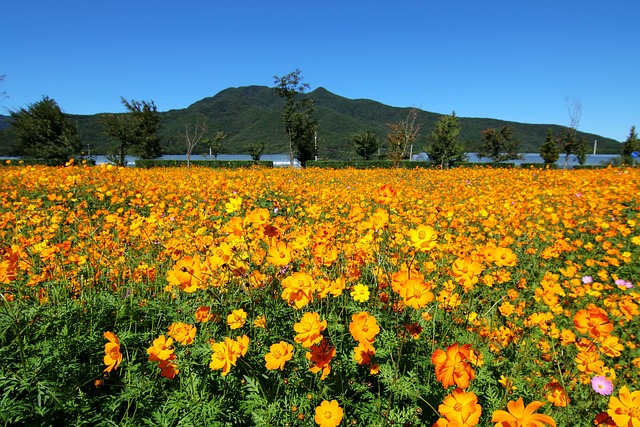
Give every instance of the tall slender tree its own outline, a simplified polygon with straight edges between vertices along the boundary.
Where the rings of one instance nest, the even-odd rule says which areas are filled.
[[[622,163],[628,165],[633,164],[634,160],[633,153],[636,152],[637,157],[637,152],[640,148],[640,146],[635,128],[633,125],[630,130],[629,134],[622,146],[622,155],[621,157]]]
[[[541,145],[539,153],[545,164],[552,164],[556,162],[559,158],[560,151],[557,145],[553,132],[554,131],[549,127],[545,140],[545,142]]]
[[[316,136],[318,125],[317,121],[313,118],[314,108],[313,100],[304,93],[309,89],[309,85],[303,82],[303,77],[300,70],[296,70],[282,77],[274,76],[276,94],[284,100],[284,106],[281,116],[289,142],[290,165],[293,167],[295,156],[304,168],[306,161],[313,159],[317,155]]]

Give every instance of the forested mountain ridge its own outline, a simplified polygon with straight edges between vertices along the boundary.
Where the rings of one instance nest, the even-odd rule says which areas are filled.
[[[250,144],[265,143],[265,153],[288,153],[288,144],[281,117],[282,100],[276,96],[274,89],[264,86],[246,86],[226,89],[213,96],[202,99],[185,108],[160,112],[162,147],[165,154],[184,154],[186,150],[184,139],[185,125],[195,123],[197,119],[206,120],[211,136],[217,131],[223,131],[227,136],[222,145],[221,153],[238,154],[247,153]],[[383,142],[388,131],[387,124],[405,119],[410,108],[392,107],[373,100],[344,98],[320,87],[309,93],[315,103],[315,118],[319,121],[318,136],[319,157],[333,159],[348,159],[356,156],[349,142],[349,136],[359,131],[374,131]],[[512,122],[490,118],[460,118],[461,132],[459,138],[468,152],[476,152],[480,145],[481,131],[488,128],[512,127],[514,138],[520,141],[520,152],[538,152],[550,127],[557,136],[565,127],[552,124],[531,124]],[[115,144],[104,135],[101,114],[91,115],[68,115],[77,125],[85,147],[94,155],[110,153]],[[15,134],[8,125],[9,117],[0,115],[0,155],[20,155],[19,145]],[[417,123],[422,127],[413,148],[414,153],[424,150],[427,137],[442,114],[419,110]],[[618,154],[621,148],[619,141],[592,134],[580,133],[591,147],[597,139],[599,154]],[[204,153],[207,149],[203,144],[196,147],[194,154]]]

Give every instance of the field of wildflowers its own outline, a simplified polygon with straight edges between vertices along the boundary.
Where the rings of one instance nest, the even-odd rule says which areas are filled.
[[[0,420],[4,425],[233,426],[267,425],[280,426],[640,426],[640,320],[638,284],[640,275],[640,172],[632,167],[585,170],[491,169],[413,170],[141,169],[79,166],[58,167],[3,167],[0,182]]]

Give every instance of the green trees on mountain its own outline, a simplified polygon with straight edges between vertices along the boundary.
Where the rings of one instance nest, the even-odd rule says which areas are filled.
[[[284,105],[281,116],[289,142],[290,165],[293,166],[294,155],[304,168],[306,161],[313,159],[317,155],[316,132],[319,123],[313,118],[314,104],[310,97],[305,95],[305,91],[309,89],[309,85],[303,82],[303,77],[300,70],[296,70],[282,77],[274,76],[275,88],[275,94],[284,100]]]
[[[11,124],[19,138],[24,154],[29,157],[47,160],[54,163],[63,164],[80,151],[81,141],[76,127],[62,112],[55,100],[45,96],[42,100],[29,105],[26,109],[22,108],[16,111],[11,111]]]

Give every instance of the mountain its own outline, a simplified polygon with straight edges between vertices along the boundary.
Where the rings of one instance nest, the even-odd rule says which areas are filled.
[[[183,154],[186,150],[182,137],[186,125],[194,122],[199,118],[206,118],[211,133],[221,130],[228,135],[223,144],[222,152],[232,154],[247,153],[249,145],[258,142],[265,142],[265,153],[288,153],[288,144],[280,117],[283,101],[276,96],[274,89],[264,86],[247,86],[226,89],[213,96],[198,101],[184,109],[172,110],[160,113],[163,150],[166,154]],[[315,103],[315,118],[319,121],[318,136],[319,157],[333,159],[348,159],[354,157],[353,151],[348,141],[349,135],[361,131],[374,131],[384,142],[388,129],[386,124],[404,119],[411,108],[392,107],[369,99],[348,99],[332,93],[321,87],[309,93]],[[521,141],[520,152],[538,152],[550,127],[557,136],[566,127],[550,124],[527,124],[488,118],[460,118],[461,133],[458,139],[464,143],[466,151],[475,152],[479,149],[481,131],[488,128],[512,127],[514,138]],[[70,115],[70,119],[76,123],[87,149],[94,155],[108,153],[115,144],[107,139],[102,133],[101,114],[93,115]],[[8,125],[8,117],[0,115],[0,155],[20,155],[16,136]],[[418,152],[423,150],[428,135],[441,114],[420,110],[416,122],[422,126],[413,151]],[[578,133],[591,144],[598,140],[598,152],[602,154],[616,154],[620,152],[620,142],[589,133]],[[194,154],[205,152],[206,148],[202,145],[196,148]]]

